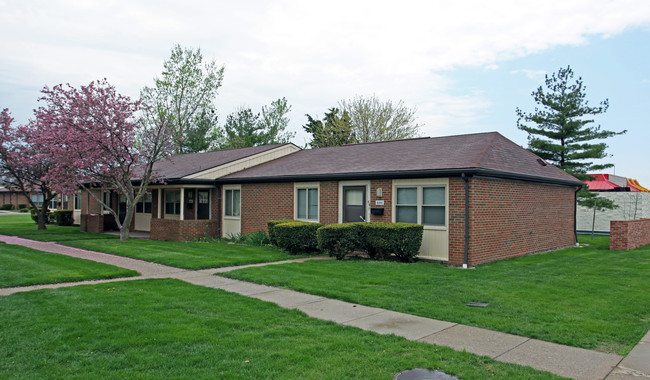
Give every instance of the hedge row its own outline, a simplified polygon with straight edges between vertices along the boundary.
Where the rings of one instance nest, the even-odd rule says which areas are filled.
[[[289,220],[276,220],[268,222],[269,236],[272,243],[292,253],[320,250],[327,252],[338,259],[342,259],[348,254],[354,251],[366,251],[371,258],[386,257],[393,254],[401,261],[409,262],[414,260],[418,253],[422,242],[423,229],[421,225],[402,223],[386,223],[376,222],[368,223],[364,222],[326,225]]]
[[[74,224],[73,210],[55,210],[51,211],[48,209],[46,213],[46,222],[51,224],[55,224],[61,226],[70,226]],[[31,216],[32,220],[37,221],[37,210],[33,208],[30,208]],[[39,206],[38,210],[42,209]]]

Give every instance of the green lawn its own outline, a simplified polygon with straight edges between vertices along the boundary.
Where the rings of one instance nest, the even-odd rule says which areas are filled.
[[[80,281],[87,280],[107,279],[124,277],[137,276],[137,272],[87,260],[51,253],[39,251],[25,247],[0,243],[0,288],[5,287],[26,286],[30,285]]]
[[[359,260],[341,261],[313,261],[283,265],[244,269],[223,274],[228,277],[292,289],[361,304],[480,327],[580,347],[625,355],[650,328],[650,245],[631,251],[608,251],[608,237],[598,237],[592,242],[589,237],[581,237],[582,241],[592,245],[484,264],[475,269],[465,270],[428,263],[408,264]],[[490,303],[488,308],[472,308],[465,305],[473,301]]]
[[[192,269],[199,269],[241,265],[284,260],[298,257],[270,246],[260,247],[218,242],[166,242],[134,239],[124,242],[120,242],[118,237],[110,235],[80,232],[78,226],[67,227],[48,225],[46,231],[37,231],[36,225],[28,215],[15,216],[0,216],[0,234],[41,241],[54,241],[64,245],[148,261],[181,268]]]
[[[112,235],[92,233],[85,232],[81,232],[79,226],[68,226],[46,225],[47,229],[43,231],[38,231],[36,223],[31,218],[28,214],[26,215],[0,215],[0,235],[16,236],[27,239],[42,241],[54,241],[61,242],[69,240],[96,239],[118,239],[118,237]]]
[[[222,267],[284,260],[297,257],[289,255],[285,252],[270,246],[261,247],[217,242],[171,242],[131,239],[123,243],[118,240],[88,240],[66,241],[60,243],[65,245],[153,262],[176,267],[190,269],[198,269]]]
[[[143,280],[22,293],[0,298],[0,377],[21,378],[69,378],[73,379],[134,378],[321,379],[392,379],[397,372],[413,368],[439,369],[466,379],[544,379],[555,378],[551,374],[450,349],[407,340],[394,336],[386,336],[309,318],[299,311],[282,309],[276,305],[217,290],[190,285],[176,280]]]

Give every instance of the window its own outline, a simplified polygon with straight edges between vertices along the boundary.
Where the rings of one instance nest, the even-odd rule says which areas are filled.
[[[42,194],[33,194],[31,197],[33,203],[37,206],[42,206],[44,199],[44,195]]]
[[[241,198],[240,200],[241,195],[241,191],[238,189],[226,189],[225,192],[225,216],[234,217],[240,217]]]
[[[51,199],[49,207],[49,209],[54,210],[56,210],[58,207],[58,195],[55,195],[53,199]]]
[[[62,195],[62,209],[67,210],[69,209],[69,196],[67,195]]]
[[[152,196],[151,192],[146,192],[144,195],[136,205],[136,213],[151,213],[152,201]]]
[[[79,193],[75,193],[74,198],[74,209],[76,210],[80,210],[81,208],[81,194]]]
[[[180,215],[181,208],[180,197],[180,190],[165,190],[165,214],[174,215]]]
[[[413,223],[428,226],[446,226],[446,220],[445,216],[446,210],[446,202],[445,187],[437,186],[415,186],[411,187],[401,187],[397,188],[396,211],[396,222]]]
[[[296,208],[296,219],[318,221],[318,188],[297,188],[296,193],[296,199],[297,203]]]

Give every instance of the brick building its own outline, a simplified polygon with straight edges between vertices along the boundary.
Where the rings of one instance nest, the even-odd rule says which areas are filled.
[[[495,132],[434,138],[422,138],[302,150],[290,144],[180,156],[173,158],[183,162],[182,177],[166,176],[166,186],[152,186],[150,228],[153,239],[184,240],[203,234],[224,236],[266,229],[266,221],[276,219],[295,219],[329,224],[362,221],[407,222],[425,225],[420,258],[443,261],[456,265],[475,265],[495,260],[575,245],[575,193],[583,183]],[[210,213],[207,219],[198,218],[196,212],[187,208],[189,199],[196,199],[200,188],[209,189]],[[226,168],[219,155],[234,155],[236,151],[241,157],[228,161],[237,163]],[[194,174],[187,174],[189,166],[198,162],[211,169],[194,168]],[[251,155],[262,156],[252,164],[240,165]],[[167,210],[172,212],[177,195],[179,209],[169,217]],[[168,192],[182,190],[171,197],[172,202],[168,201]]]

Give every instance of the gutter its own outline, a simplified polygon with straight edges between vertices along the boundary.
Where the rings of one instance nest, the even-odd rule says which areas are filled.
[[[380,179],[389,178],[393,179],[406,178],[422,178],[460,176],[464,175],[475,176],[487,176],[495,178],[521,180],[530,182],[571,186],[583,185],[583,181],[575,180],[563,179],[509,172],[473,167],[475,168],[447,169],[433,169],[403,171],[352,172],[340,173],[308,174],[285,175],[273,176],[274,175],[255,177],[223,177],[215,180],[216,183],[227,184],[256,183],[281,182],[310,181],[340,180],[353,179]]]
[[[464,242],[464,251],[463,268],[466,269],[468,268],[469,241],[469,203],[470,199],[469,194],[469,180],[466,176],[464,172],[460,174],[464,182],[465,200],[464,227],[465,227]]]

